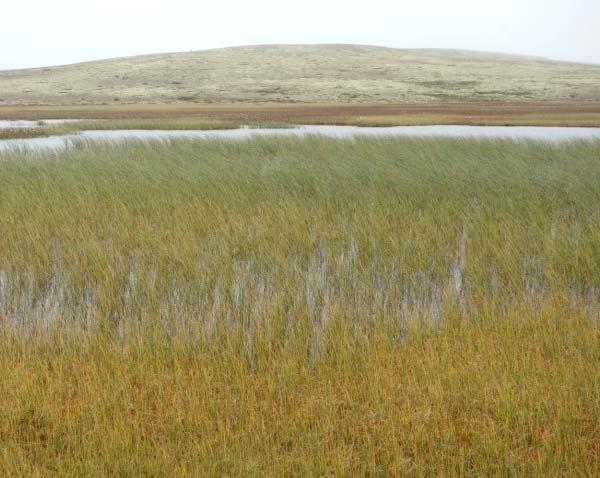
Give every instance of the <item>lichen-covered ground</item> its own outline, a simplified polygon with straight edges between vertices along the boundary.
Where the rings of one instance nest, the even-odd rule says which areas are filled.
[[[319,103],[372,103],[480,101],[600,101],[600,66],[550,61],[538,58],[445,50],[406,50],[378,47],[347,45],[284,46],[279,45],[229,48],[194,52],[151,55],[91,62],[67,66],[0,72],[0,105],[51,104],[187,103],[275,102],[280,103],[308,102]]]

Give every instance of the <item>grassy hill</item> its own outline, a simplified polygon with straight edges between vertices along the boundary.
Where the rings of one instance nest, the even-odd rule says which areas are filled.
[[[369,103],[503,101],[565,101],[579,102],[600,101],[600,66],[559,62],[530,57],[450,50],[412,50],[350,45],[274,45],[227,48],[193,52],[149,55],[90,62],[64,66],[8,71],[0,71],[0,105],[41,105],[148,103],[297,103]]]

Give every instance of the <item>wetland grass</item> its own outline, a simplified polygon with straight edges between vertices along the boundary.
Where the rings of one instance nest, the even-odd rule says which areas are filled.
[[[8,476],[76,475],[247,476],[407,476],[459,475],[594,476],[600,468],[600,142],[577,142],[554,145],[533,142],[402,139],[335,140],[310,137],[227,142],[207,141],[85,146],[61,153],[0,154],[0,470]]]

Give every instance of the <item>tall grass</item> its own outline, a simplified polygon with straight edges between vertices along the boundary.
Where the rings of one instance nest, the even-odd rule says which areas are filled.
[[[68,152],[27,155],[17,153],[0,156],[0,435],[0,465],[7,474],[220,475],[545,475],[593,475],[600,468],[600,233],[600,144],[398,139],[331,140],[316,138],[267,138],[235,142],[181,142],[79,147]]]

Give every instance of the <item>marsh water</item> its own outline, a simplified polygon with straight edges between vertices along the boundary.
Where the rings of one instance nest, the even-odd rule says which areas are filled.
[[[58,125],[62,124],[71,123],[75,123],[80,120],[66,119],[49,119],[47,120],[0,120],[0,129],[25,128],[33,128],[37,127]]]
[[[299,137],[313,135],[335,138],[380,137],[430,137],[535,140],[550,142],[558,142],[576,140],[600,140],[600,128],[576,127],[525,127],[445,125],[423,126],[370,127],[316,125],[305,125],[295,127],[278,129],[264,128],[244,128],[224,130],[94,130],[60,136],[0,140],[0,151],[15,150],[25,150],[38,151],[67,149],[79,142],[102,143],[118,143],[128,141],[167,141],[171,139],[245,139],[268,136]],[[0,121],[0,127],[13,127],[16,122]],[[64,122],[69,120],[47,120],[46,125],[54,121]]]

